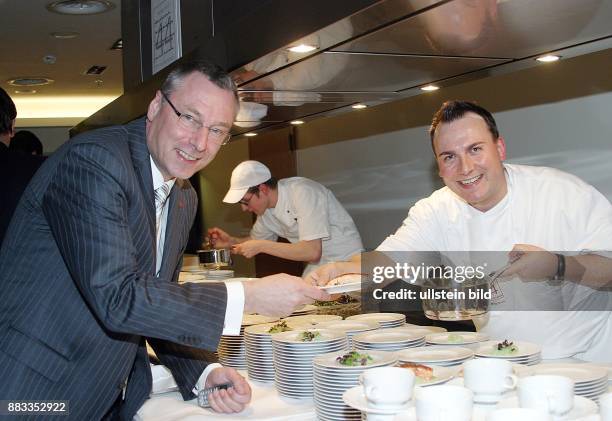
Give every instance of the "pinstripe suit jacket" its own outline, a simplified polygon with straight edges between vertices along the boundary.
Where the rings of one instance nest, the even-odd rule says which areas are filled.
[[[207,363],[198,348],[216,350],[223,326],[227,294],[224,285],[187,284],[179,286],[176,282],[189,230],[194,218],[197,200],[194,190],[186,180],[177,180],[171,192],[162,266],[159,276],[155,277],[155,209],[149,154],[146,144],[144,118],[125,125],[88,132],[69,141],[45,162],[28,187],[11,223],[0,256],[0,399],[69,400],[70,417],[61,419],[96,420],[104,416],[127,383],[126,395],[121,407],[121,419],[130,419],[150,394],[151,378],[144,338],[148,338],[162,362],[171,369],[185,398],[193,398],[191,390]]]

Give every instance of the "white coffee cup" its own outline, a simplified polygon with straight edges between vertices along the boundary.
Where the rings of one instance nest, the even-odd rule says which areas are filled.
[[[465,387],[449,385],[441,385],[439,386],[431,386],[419,388],[415,392],[415,396],[416,416],[418,421],[470,421],[472,417],[473,401],[473,392]]]
[[[363,385],[364,394],[369,404],[376,408],[400,408],[408,403],[412,397],[415,379],[414,373],[410,370],[398,367],[379,367],[365,370],[359,377],[359,382]]]
[[[474,401],[481,403],[494,403],[500,400],[504,392],[515,388],[517,384],[517,377],[512,374],[512,364],[508,361],[500,359],[484,358],[467,361],[464,365],[464,385],[474,393]]]
[[[551,417],[545,410],[529,408],[504,408],[500,409],[494,410],[487,415],[486,421],[518,421],[516,420],[525,421],[552,421]]]
[[[600,414],[603,421],[612,421],[612,393],[607,393],[600,396],[599,399]]]
[[[555,416],[561,416],[567,413],[573,408],[574,396],[574,381],[567,377],[555,375],[536,375],[519,379],[518,392],[519,406],[523,408],[529,408],[542,409]]]

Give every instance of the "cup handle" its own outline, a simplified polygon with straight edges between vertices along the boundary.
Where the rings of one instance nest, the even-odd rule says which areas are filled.
[[[508,389],[512,389],[516,388],[518,381],[518,379],[516,375],[510,374],[505,377],[505,382],[504,387]]]

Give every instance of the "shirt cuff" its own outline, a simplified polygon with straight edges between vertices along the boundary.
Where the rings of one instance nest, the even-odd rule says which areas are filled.
[[[227,290],[227,303],[223,329],[222,334],[225,335],[238,336],[240,332],[245,301],[244,288],[241,281],[230,281],[225,283]]]
[[[198,391],[201,390],[205,389],[206,380],[211,371],[216,368],[221,368],[222,366],[221,364],[217,363],[210,363],[205,369],[199,378],[195,385],[194,389],[192,390],[195,395],[198,395]]]

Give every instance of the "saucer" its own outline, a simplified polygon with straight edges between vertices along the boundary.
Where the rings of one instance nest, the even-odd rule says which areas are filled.
[[[360,411],[368,413],[386,415],[390,415],[406,411],[413,406],[412,400],[408,401],[405,405],[391,408],[381,408],[372,406],[367,400],[363,392],[363,386],[355,386],[345,391],[343,395],[343,400],[347,405]]]
[[[597,404],[591,400],[581,396],[575,395],[574,398],[573,408],[568,413],[561,416],[553,416],[554,421],[566,421],[575,420],[593,414],[597,414],[598,410]],[[518,396],[515,396],[504,399],[498,403],[497,408],[518,408],[519,406]]]

